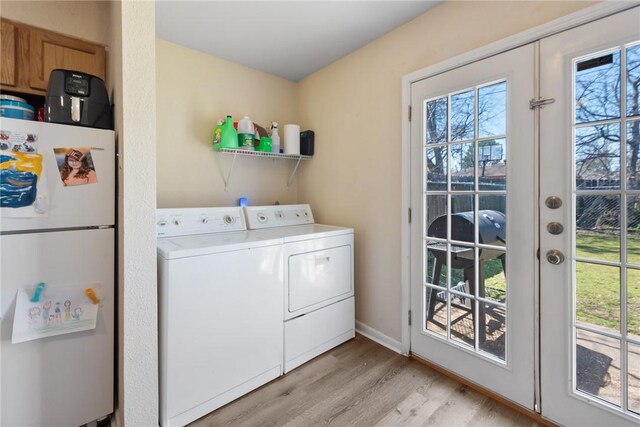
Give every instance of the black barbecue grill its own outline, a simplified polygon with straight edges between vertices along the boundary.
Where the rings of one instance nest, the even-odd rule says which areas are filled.
[[[506,217],[504,213],[492,210],[482,210],[478,212],[479,224],[479,244],[498,246],[506,246]],[[462,242],[474,243],[474,212],[462,212],[451,215],[451,240]],[[452,268],[466,268],[473,265],[473,249],[468,247],[468,255],[465,247],[453,247],[452,252]],[[427,236],[443,239],[447,239],[447,215],[442,215],[434,220],[429,226]],[[438,261],[446,265],[446,244],[432,244],[429,248]],[[502,252],[490,249],[480,248],[478,257],[482,260],[492,259],[500,256]]]
[[[504,213],[492,210],[480,210],[478,214],[479,235],[478,244],[504,247],[506,243],[506,217]],[[451,244],[451,269],[463,269],[465,283],[469,283],[469,292],[473,295],[475,291],[475,277],[474,248],[460,245]],[[474,243],[474,211],[457,213],[450,215],[451,225],[451,241]],[[443,243],[429,243],[426,248],[433,254],[435,261],[433,276],[433,284],[439,287],[442,270],[447,264],[447,245]],[[483,261],[498,258],[502,261],[505,270],[505,252],[499,250],[487,248],[479,248],[478,252],[479,260],[479,281],[478,296],[485,297]],[[428,228],[427,236],[443,239],[447,239],[447,215],[442,215],[434,220]],[[439,290],[433,288],[430,293],[428,319],[432,320]],[[485,328],[481,327],[479,332],[481,341],[485,339]],[[475,304],[471,303],[472,317],[475,319]],[[480,304],[482,322],[484,322],[484,314],[483,304]]]

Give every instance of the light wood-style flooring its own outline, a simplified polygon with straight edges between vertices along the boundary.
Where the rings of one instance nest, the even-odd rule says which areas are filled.
[[[419,362],[400,355],[360,335],[356,338],[320,356],[282,377],[227,405],[191,424],[196,427],[213,426],[409,426],[539,426],[534,420],[452,380]]]
[[[417,361],[402,356],[360,335],[243,397],[192,423],[191,427],[218,426],[413,426],[539,426],[535,421],[467,387],[452,380]]]

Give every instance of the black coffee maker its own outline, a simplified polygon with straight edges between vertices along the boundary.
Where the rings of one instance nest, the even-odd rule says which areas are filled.
[[[98,77],[76,71],[60,69],[55,69],[50,74],[45,101],[44,121],[48,122],[106,129],[113,129],[112,111],[104,81]]]

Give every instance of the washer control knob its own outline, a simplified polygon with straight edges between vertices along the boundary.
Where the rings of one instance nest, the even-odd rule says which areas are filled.
[[[206,216],[201,217],[201,220],[200,220],[202,224],[207,224],[209,222],[209,218]]]
[[[266,223],[268,219],[266,215],[264,213],[260,212],[257,215],[257,220],[261,223]]]
[[[277,218],[282,219],[284,217],[284,213],[282,211],[279,211],[275,212],[276,219]]]
[[[223,220],[225,224],[229,225],[234,223],[235,222],[235,218],[230,215],[226,214],[228,215],[224,215]]]
[[[182,220],[179,218],[174,218],[173,220],[173,224],[177,226],[180,226],[182,224]]]
[[[167,225],[167,221],[164,219],[160,219],[157,224],[158,226],[163,227]]]

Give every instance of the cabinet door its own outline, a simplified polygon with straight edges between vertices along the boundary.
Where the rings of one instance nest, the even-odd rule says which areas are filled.
[[[60,68],[84,72],[105,79],[105,48],[101,46],[69,37],[35,28],[30,28],[30,75],[29,84],[31,88],[46,90],[49,76],[53,69]]]
[[[15,26],[2,20],[1,27],[1,40],[0,81],[3,85],[16,86],[16,30]]]

